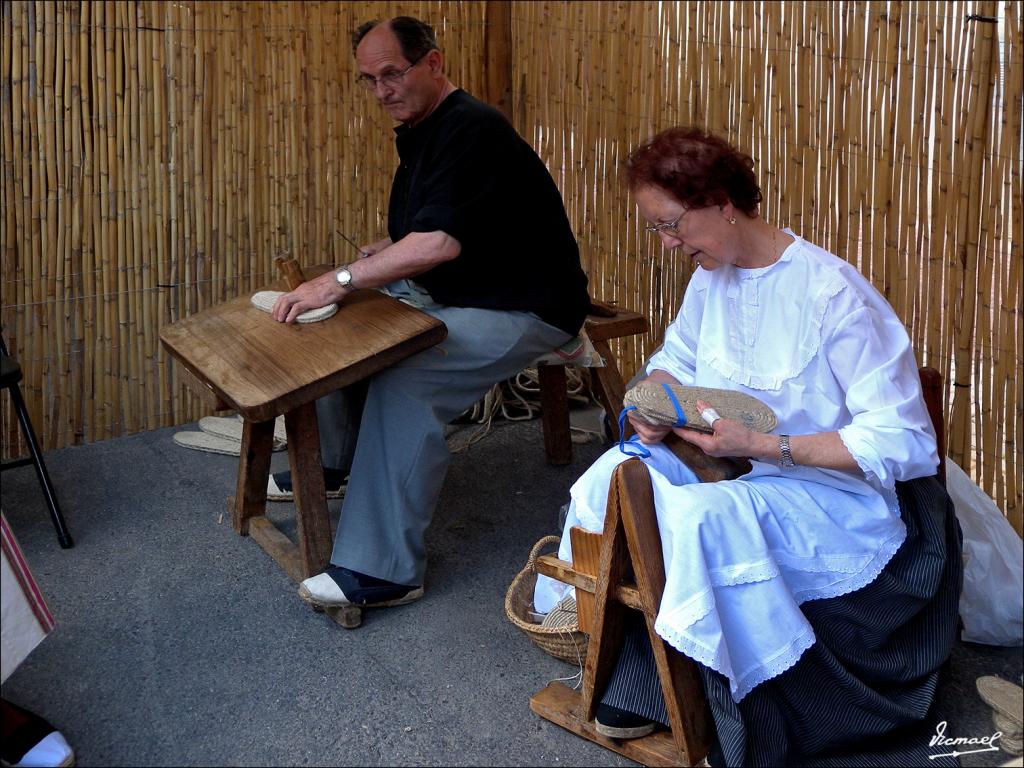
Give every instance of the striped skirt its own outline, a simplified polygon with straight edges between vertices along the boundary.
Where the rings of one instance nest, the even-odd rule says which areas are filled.
[[[836,598],[809,601],[800,606],[815,631],[816,641],[790,670],[754,688],[739,704],[733,701],[726,678],[698,664],[718,737],[708,760],[713,765],[813,765],[818,766],[957,765],[955,758],[932,758],[938,748],[928,747],[937,725],[929,719],[940,667],[950,655],[957,629],[958,601],[962,583],[961,534],[950,499],[936,477],[896,484],[902,514],[908,537],[877,579],[862,589]],[[601,701],[666,724],[667,718],[645,629],[638,615]]]

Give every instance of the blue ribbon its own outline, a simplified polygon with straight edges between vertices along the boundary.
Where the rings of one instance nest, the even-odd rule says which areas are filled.
[[[651,456],[651,452],[640,443],[639,435],[634,434],[629,440],[625,440],[625,423],[628,412],[637,408],[631,405],[624,408],[620,413],[618,421],[620,433],[619,448],[622,453],[628,456],[634,456],[643,458],[647,458]]]
[[[662,382],[662,385],[675,410],[677,416],[677,420],[673,426],[676,427],[682,427],[688,423],[680,403],[672,391],[670,386],[666,383]]]

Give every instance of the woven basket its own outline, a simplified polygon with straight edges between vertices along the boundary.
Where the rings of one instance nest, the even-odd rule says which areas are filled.
[[[560,542],[560,537],[551,535],[541,539],[533,546],[526,564],[513,580],[508,589],[505,600],[505,611],[509,620],[526,634],[533,643],[550,655],[573,664],[580,664],[585,661],[589,637],[586,633],[579,631],[577,622],[569,626],[549,627],[532,622],[529,617],[529,612],[533,610],[533,597],[537,578],[536,561],[542,548]]]

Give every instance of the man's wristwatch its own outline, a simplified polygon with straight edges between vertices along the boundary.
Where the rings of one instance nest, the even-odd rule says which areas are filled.
[[[335,274],[337,283],[341,286],[346,288],[355,289],[353,282],[353,278],[351,273],[347,267],[342,267],[337,270]]]
[[[793,468],[795,465],[791,451],[789,435],[783,434],[779,436],[780,459],[779,464],[782,468]]]

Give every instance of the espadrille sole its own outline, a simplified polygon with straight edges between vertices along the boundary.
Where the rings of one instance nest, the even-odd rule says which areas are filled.
[[[414,602],[423,597],[424,591],[423,586],[414,589],[402,597],[394,600],[362,604],[357,604],[347,601],[329,601],[317,598],[304,585],[300,585],[298,593],[302,600],[315,608],[324,609],[342,608],[348,606],[360,608],[378,608],[399,606]]]
[[[234,441],[240,445],[243,435],[244,423],[237,418],[210,416],[201,417],[198,423],[200,431],[213,436]],[[279,417],[282,427],[280,431],[275,423],[275,434],[272,445],[272,451],[282,451],[288,446],[285,439],[279,435],[279,430],[283,435],[283,417]]]
[[[1022,726],[1022,708],[1024,708],[1024,690],[1020,686],[995,676],[983,676],[976,679],[976,687],[981,697],[994,711],[1015,722],[1019,732]]]
[[[209,453],[233,456],[239,456],[241,443],[236,441],[199,431],[186,431],[175,433],[172,438],[174,443],[180,446]]]
[[[714,431],[704,420],[696,403],[698,399],[708,402],[721,417],[738,421],[750,430],[762,433],[770,433],[777,425],[777,418],[771,409],[755,397],[736,391],[713,388],[679,385],[664,385],[660,382],[644,381],[637,384],[625,394],[623,402],[626,407],[634,406],[638,415],[649,423],[666,426],[676,426],[679,420],[676,405],[669,393],[674,397],[685,418],[685,427],[708,433]]]
[[[301,314],[296,318],[297,322],[302,324],[318,322],[333,316],[337,311],[337,304],[330,304],[324,307],[309,310]],[[271,312],[277,300],[284,293],[279,291],[261,291],[254,294],[251,298],[251,303],[257,308],[267,313]]]
[[[283,491],[278,488],[271,475],[268,485],[267,500],[273,502],[290,502],[294,501],[294,491]],[[347,486],[346,484],[337,489],[326,489],[326,499],[331,500],[340,499],[344,497]]]
[[[655,729],[657,724],[651,723],[630,728],[609,726],[603,724],[595,720],[594,725],[595,730],[602,735],[610,738],[621,739],[635,739],[651,734]]]

